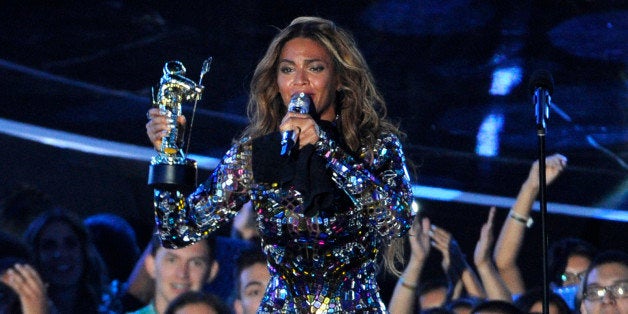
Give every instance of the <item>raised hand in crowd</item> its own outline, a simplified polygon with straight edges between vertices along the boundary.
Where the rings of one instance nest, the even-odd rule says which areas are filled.
[[[474,297],[484,297],[485,293],[479,280],[473,269],[469,266],[465,256],[462,252],[457,242],[450,232],[441,227],[432,224],[430,234],[432,246],[441,252],[442,256],[442,260],[441,265],[446,275],[451,286],[448,295],[447,301],[460,297],[462,292],[462,288],[466,289],[467,294]]]
[[[46,291],[47,288],[38,272],[31,266],[27,264],[17,264],[6,270],[0,277],[0,281],[12,289],[18,295],[21,306],[22,314],[46,314],[51,312],[51,306]]]
[[[520,270],[516,263],[517,258],[521,249],[526,227],[530,227],[532,222],[530,217],[533,205],[536,199],[540,189],[539,176],[539,163],[537,159],[532,165],[527,178],[521,187],[517,197],[502,227],[495,246],[494,257],[496,266],[501,276],[512,294],[517,295],[524,293],[526,289],[524,283]],[[563,171],[567,164],[567,158],[559,153],[546,157],[546,169],[545,173],[546,179],[546,184],[551,184]]]
[[[493,229],[493,222],[496,209],[495,207],[491,207],[486,223],[484,223],[481,229],[480,236],[474,251],[474,263],[487,294],[487,299],[492,300],[501,300],[509,302],[513,299],[502,278],[499,274],[493,262],[491,254],[494,242]]]
[[[430,248],[430,222],[429,218],[419,219],[418,214],[414,220],[408,235],[408,239],[411,249],[411,253],[402,275],[398,280],[393,292],[389,306],[389,310],[391,314],[413,313],[417,300],[416,290],[419,284],[419,280],[425,263],[429,254]]]

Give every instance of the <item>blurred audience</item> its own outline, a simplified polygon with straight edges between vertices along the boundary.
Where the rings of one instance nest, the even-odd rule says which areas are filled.
[[[234,261],[235,257],[239,256],[241,251],[246,250],[253,247],[262,250],[259,242],[252,241],[222,236],[215,236],[215,253],[214,257],[218,264],[226,269],[219,271],[214,280],[205,284],[203,290],[219,297],[223,300],[227,300],[231,298],[236,285],[236,279],[234,276]]]
[[[452,288],[451,284],[447,278],[443,276],[443,277],[439,276],[422,281],[418,285],[416,295],[413,303],[417,303],[416,307],[422,311],[434,308],[439,308],[448,303],[450,296],[450,292],[452,292]]]
[[[266,258],[260,247],[256,216],[250,204],[246,204],[234,219],[230,238],[217,236],[177,250],[163,248],[155,236],[142,253],[139,248],[135,231],[126,220],[116,214],[104,213],[90,216],[81,221],[76,213],[53,207],[49,198],[35,187],[25,185],[18,188],[1,202],[0,213],[0,313],[42,314],[47,313],[224,313],[249,314],[256,313],[270,279]],[[495,208],[491,208],[473,252],[472,268],[451,232],[430,222],[429,218],[417,216],[408,236],[410,250],[405,269],[396,284],[389,305],[389,313],[452,313],[459,314],[482,313],[542,313],[543,292],[541,288],[527,289],[517,261],[527,228],[531,226],[532,206],[539,192],[539,169],[537,160],[532,166],[495,242],[493,234]],[[566,237],[553,242],[548,251],[550,287],[549,314],[566,314],[579,311],[584,314],[613,313],[628,313],[628,303],[625,292],[628,288],[628,260],[624,251],[606,251],[599,254],[594,245],[576,237]],[[559,153],[546,158],[546,183],[552,184],[566,167],[567,159]],[[424,276],[425,265],[432,248],[442,257],[437,275]]]
[[[408,235],[411,251],[407,264],[394,289],[389,305],[389,313],[414,313],[418,310],[423,311],[433,308],[441,308],[451,301],[461,297],[472,296],[470,297],[485,298],[485,292],[475,272],[467,262],[456,241],[448,231],[431,223],[428,217],[421,218],[417,215]],[[427,258],[430,253],[431,247],[440,252],[442,256],[441,265],[444,275],[444,279],[432,279],[424,282],[420,282]]]
[[[52,202],[49,196],[35,186],[26,184],[19,184],[11,190],[11,191],[0,203],[0,230],[4,231],[17,237],[21,237],[28,226],[36,217],[45,211],[53,208]]]
[[[233,303],[234,312],[237,314],[255,314],[265,293],[266,288],[270,280],[270,273],[268,269],[266,256],[262,251],[260,247],[253,247],[242,251],[236,260],[235,267],[235,300]]]
[[[625,251],[613,250],[608,250],[600,253],[594,258],[590,265],[583,278],[581,287],[582,301],[579,307],[582,314],[600,314],[604,313],[623,314],[628,313],[628,255]]]
[[[151,247],[151,252],[144,260],[146,271],[154,281],[154,288],[152,300],[145,307],[133,312],[138,314],[155,313],[161,314],[165,313],[167,306],[178,296],[188,291],[201,291],[205,282],[211,282],[218,273],[219,266],[214,257],[216,245],[214,237],[209,237],[191,245],[177,249],[170,249],[162,247],[159,237],[155,235],[152,240]]]
[[[123,217],[112,213],[99,213],[87,217],[83,221],[91,236],[96,248],[106,265],[109,277],[112,280],[125,281],[130,275],[141,254],[134,229]]]
[[[418,313],[423,314],[456,314],[449,309],[444,307],[433,307],[435,308],[431,308],[424,310],[422,310]]]
[[[31,266],[32,258],[28,246],[21,239],[0,230],[0,313],[16,313],[31,314],[50,313],[54,309],[46,294],[46,286],[38,272]]]
[[[475,306],[471,312],[473,314],[523,314],[526,313],[522,311],[511,303],[506,301],[500,300],[487,300],[482,302]]]
[[[456,314],[470,314],[474,307],[480,303],[484,301],[484,299],[475,297],[463,297],[453,300],[445,305],[447,309]]]
[[[107,283],[106,270],[102,261],[90,238],[89,234],[79,218],[72,212],[60,209],[54,209],[45,212],[36,218],[29,226],[25,233],[25,240],[33,251],[34,263],[35,268],[40,271],[41,276],[48,285],[47,292],[59,313],[96,313],[100,302],[103,289]]]
[[[408,239],[410,246],[410,255],[403,272],[397,281],[388,307],[391,314],[414,313],[417,306],[417,289],[420,283],[419,281],[423,272],[425,263],[427,259],[430,249],[430,234],[431,225],[430,220],[426,217],[421,219],[417,214],[408,234]]]
[[[525,313],[543,313],[543,304],[544,296],[542,287],[538,288],[529,289],[515,301],[515,305]],[[549,314],[570,314],[572,312],[563,298],[559,295],[550,291],[549,293],[548,306]]]
[[[154,283],[145,270],[144,265],[145,256],[141,254],[138,244],[135,231],[129,223],[119,215],[108,213],[100,213],[89,216],[84,219],[84,223],[91,235],[96,247],[104,262],[111,280],[103,293],[100,309],[100,313],[122,313],[136,310],[145,306],[153,296],[148,291],[154,291]],[[145,255],[150,254],[150,249],[146,249]]]
[[[168,306],[164,314],[230,314],[231,312],[228,306],[219,298],[215,295],[200,291],[188,291],[175,298]]]
[[[551,281],[550,285],[553,292],[559,295],[564,299],[571,310],[575,310],[577,308],[576,304],[577,300],[577,292],[585,272],[597,252],[597,248],[588,242],[578,238],[568,237],[553,242],[548,251],[548,275]]]

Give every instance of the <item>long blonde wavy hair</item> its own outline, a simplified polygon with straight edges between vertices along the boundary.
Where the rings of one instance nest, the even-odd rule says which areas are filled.
[[[373,76],[352,35],[331,21],[316,17],[298,17],[276,35],[256,68],[252,78],[247,112],[250,122],[241,136],[254,138],[278,131],[282,119],[286,113],[287,109],[282,100],[277,83],[277,69],[282,49],[287,42],[295,38],[308,38],[325,47],[331,57],[340,86],[336,100],[337,125],[348,147],[355,152],[366,152],[364,157],[367,162],[373,161],[372,150],[379,135],[383,132],[392,133],[403,139],[406,135],[387,119],[386,103],[375,85]],[[403,244],[401,238],[393,240],[384,255],[384,266],[394,274],[400,274],[394,264],[403,258]]]

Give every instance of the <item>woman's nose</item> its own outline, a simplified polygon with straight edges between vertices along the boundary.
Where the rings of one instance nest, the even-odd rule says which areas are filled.
[[[297,85],[304,85],[308,83],[309,82],[308,79],[306,71],[301,70],[297,70],[295,74],[294,80],[294,84]]]

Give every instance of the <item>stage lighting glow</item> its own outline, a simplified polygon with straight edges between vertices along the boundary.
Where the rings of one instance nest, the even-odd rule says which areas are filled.
[[[512,66],[514,67],[500,68],[496,69],[493,73],[492,78],[492,83],[489,92],[490,95],[499,96],[503,96],[507,95],[511,92],[514,87],[521,83],[522,77],[522,69],[518,66]]]
[[[475,151],[477,155],[489,157],[497,156],[499,153],[499,137],[504,124],[504,118],[503,114],[492,113],[486,116],[481,124],[476,137],[477,142]]]

